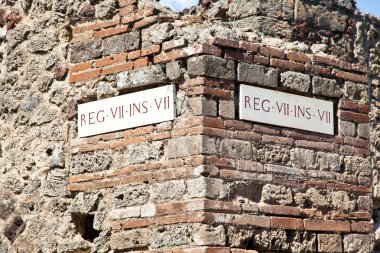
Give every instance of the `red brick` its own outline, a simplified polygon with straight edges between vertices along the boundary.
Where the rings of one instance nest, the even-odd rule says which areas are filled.
[[[141,56],[145,56],[159,53],[160,51],[160,45],[154,45],[150,46],[141,50]]]
[[[256,55],[254,55],[254,62],[264,65],[269,65],[270,61],[269,57],[262,56]]]
[[[195,87],[190,87],[186,92],[187,95],[209,95],[222,98],[232,98],[234,93],[233,91],[225,90],[218,88],[204,87],[199,86]]]
[[[333,70],[332,73],[334,76],[340,78],[351,81],[366,84],[368,83],[368,78],[367,76],[355,74],[347,72],[337,70]]]
[[[94,32],[90,31],[92,32],[87,32],[78,34],[74,34],[72,40],[69,42],[74,43],[81,42],[89,40],[92,40],[93,38],[93,36]]]
[[[133,13],[137,11],[137,6],[133,5],[126,5],[126,6],[121,8],[120,10],[119,8],[119,15],[121,16],[125,16],[129,14]]]
[[[177,40],[173,40],[165,42],[162,43],[162,48],[165,52],[166,51],[178,48],[185,46],[186,46],[186,40],[184,39],[179,39]]]
[[[231,253],[259,253],[258,251],[254,250],[239,249],[231,248]]]
[[[147,9],[145,9],[141,11],[139,11],[133,15],[132,14],[124,17],[122,17],[121,23],[123,24],[127,24],[138,21],[144,18],[151,16],[155,13],[155,10],[151,8]]]
[[[274,228],[292,230],[303,230],[304,228],[303,220],[302,219],[283,217],[271,217],[271,227]]]
[[[175,119],[174,122],[174,129],[182,129],[197,126],[202,125],[203,118],[201,117],[195,117],[191,118],[185,118]]]
[[[261,135],[253,132],[241,131],[234,131],[236,132],[232,132],[232,138],[234,138],[244,140],[254,141],[258,142],[261,141]]]
[[[305,66],[306,71],[308,71],[312,73],[319,74],[326,76],[329,76],[331,74],[331,70],[328,68],[323,67],[315,65],[313,65],[310,63],[306,63]]]
[[[119,7],[124,7],[128,5],[136,4],[137,2],[137,0],[118,0],[119,4]]]
[[[352,70],[359,71],[357,72],[367,73],[369,72],[369,68],[366,66],[358,64],[352,64]]]
[[[133,62],[129,62],[121,64],[114,66],[112,66],[107,68],[103,68],[102,71],[102,75],[106,75],[116,73],[133,69]]]
[[[171,136],[170,132],[162,132],[158,133],[152,133],[148,138],[149,141],[155,141],[160,140],[167,139],[171,138]]]
[[[85,70],[92,68],[93,62],[94,61],[88,61],[90,62],[86,62],[70,66],[69,70],[71,74],[72,73],[77,72]]]
[[[194,127],[185,129],[175,130],[171,132],[171,135],[173,138],[185,136],[191,136],[204,134],[204,130],[203,126],[196,126],[198,127]]]
[[[95,67],[101,67],[105,66],[110,65],[121,62],[125,62],[127,59],[127,53],[123,53],[121,54],[105,57],[103,58],[95,61]]]
[[[118,19],[114,20],[110,20],[99,22],[93,24],[76,27],[73,28],[73,33],[82,33],[87,31],[98,30],[102,28],[107,28],[119,24],[120,20]]]
[[[94,69],[96,70],[92,70],[85,72],[84,72],[77,74],[71,74],[69,78],[69,83],[75,83],[92,79],[99,77],[101,74],[101,70],[99,69]]]
[[[86,138],[87,144],[90,144],[95,143],[101,141],[105,141],[117,139],[123,138],[123,133],[121,132],[112,132],[114,133],[110,133],[98,135]]]
[[[369,123],[369,116],[366,114],[357,113],[348,111],[340,111],[339,116],[341,120],[345,120],[350,121],[357,123]]]
[[[294,140],[290,138],[274,136],[267,135],[263,135],[262,138],[262,142],[265,143],[271,143],[283,145],[287,145],[292,146],[294,144]]]
[[[296,139],[306,140],[315,141],[329,142],[332,143],[335,141],[335,138],[330,136],[331,135],[326,135],[317,133],[313,133],[301,130],[283,130],[283,135]]]
[[[239,225],[249,225],[257,227],[267,228],[271,228],[270,227],[271,220],[270,217],[262,216],[257,216],[249,215],[243,214],[245,215],[236,215],[234,220],[234,224]]]
[[[307,55],[303,53],[297,52],[288,52],[287,55],[287,59],[290,60],[300,62],[310,62],[311,60],[311,58]]]
[[[256,132],[260,133],[267,134],[279,135],[281,130],[280,129],[276,127],[260,125],[256,124],[253,124],[253,131]]]
[[[369,113],[369,108],[368,104],[362,103],[360,103],[358,104],[359,108],[359,112],[364,113]]]
[[[339,103],[339,109],[356,110],[358,109],[358,103],[356,101],[348,100],[340,100]]]
[[[135,61],[134,64],[134,69],[138,69],[140,68],[147,67],[149,65],[149,61],[150,62],[148,57],[143,57],[145,58],[141,58]]]
[[[284,60],[274,59],[272,58],[270,61],[270,65],[273,67],[275,67],[292,70],[297,71],[304,71],[305,69],[305,68],[304,64],[288,61]]]
[[[235,130],[240,130],[251,131],[252,129],[252,123],[245,122],[237,120],[225,120],[224,123],[224,127],[228,129]]]
[[[201,15],[198,15],[194,16],[187,16],[181,17],[182,21],[185,21],[187,24],[200,23],[203,21],[203,16]]]
[[[217,37],[217,38],[212,39],[212,42],[211,40],[210,44],[215,45],[226,47],[239,48],[239,41],[237,40],[230,39]]]
[[[239,42],[239,48],[245,50],[252,52],[257,52],[259,48],[258,44],[250,42],[240,41]]]
[[[266,56],[274,57],[276,58],[285,59],[285,55],[286,56],[284,51],[280,49],[276,48],[269,47],[265,46],[260,46],[259,50],[260,54],[262,54]]]
[[[371,222],[361,221],[351,221],[351,228],[352,232],[367,233],[371,233],[372,231],[373,224]]]
[[[288,216],[293,216],[297,217],[301,216],[301,213],[300,208],[287,206],[273,205],[259,205],[260,212],[264,213],[265,214],[279,215]]]
[[[339,61],[323,56],[316,55],[312,55],[312,61],[314,62],[323,64],[333,66],[339,67],[340,66]]]
[[[237,170],[246,171],[252,171],[261,173],[265,173],[265,171],[264,166],[260,163],[252,161],[241,160],[237,160],[239,161],[236,161],[236,166],[235,166]]]
[[[234,50],[228,49],[226,49],[225,52],[224,58],[231,60],[240,60],[248,62],[252,62],[253,60],[253,56],[249,54]]]
[[[137,136],[144,135],[151,133],[154,131],[154,127],[151,125],[147,126],[141,127],[134,129],[129,129],[124,131],[124,138],[129,138]]]
[[[116,28],[111,28],[97,32],[94,34],[94,38],[99,39],[97,38],[102,38],[111,36],[123,33],[128,31],[129,30],[129,26],[127,25],[123,25],[125,26],[114,27]]]
[[[353,146],[361,148],[368,149],[369,145],[369,141],[367,140],[360,139],[349,137],[344,137],[344,144],[348,144]]]
[[[159,17],[157,16],[149,16],[151,17],[147,17],[142,20],[135,23],[134,23],[133,27],[134,29],[138,29],[146,27],[155,23],[159,21]]]
[[[100,143],[93,144],[89,144],[83,145],[79,147],[79,152],[82,153],[93,151],[107,149],[109,148],[109,143],[99,142]]]
[[[221,129],[216,128],[204,127],[203,129],[203,133],[208,136],[214,137],[227,138],[231,138],[232,136],[232,135],[229,131]]]
[[[203,117],[202,122],[203,126],[208,127],[218,128],[222,128],[224,127],[224,123],[222,119],[209,117]]]
[[[304,223],[305,230],[310,231],[320,231],[345,232],[349,232],[351,231],[350,224],[348,221],[334,221],[330,220],[314,219],[306,219],[305,218]]]
[[[128,58],[129,60],[133,60],[139,58],[141,55],[141,50],[137,49],[139,50],[132,51],[128,53]]]
[[[310,148],[320,150],[332,151],[332,144],[323,142],[317,142],[302,140],[298,140],[296,141],[296,145],[297,147],[306,148]]]

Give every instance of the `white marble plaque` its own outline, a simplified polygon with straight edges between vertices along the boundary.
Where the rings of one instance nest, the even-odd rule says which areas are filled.
[[[333,102],[317,99],[266,89],[245,85],[240,85],[239,110],[239,119],[280,126],[298,129],[327,134],[334,135],[334,109]]]
[[[171,120],[175,118],[175,85],[165,86],[128,94],[115,97],[78,105],[78,136],[83,137],[121,130]]]

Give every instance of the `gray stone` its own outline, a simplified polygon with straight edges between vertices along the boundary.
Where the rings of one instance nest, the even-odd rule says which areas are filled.
[[[262,202],[269,204],[289,205],[293,203],[293,197],[291,189],[284,186],[280,186],[269,184],[267,184],[263,186],[262,193]]]
[[[318,162],[320,170],[336,171],[337,172],[341,170],[342,164],[343,163],[342,159],[339,154],[327,153],[321,152],[317,152],[317,156],[316,159]]]
[[[56,119],[57,114],[57,110],[55,108],[51,107],[42,106],[34,110],[34,114],[33,115],[30,119],[30,123],[33,124],[37,125],[39,126],[52,121],[55,119]]]
[[[260,230],[254,232],[253,242],[254,248],[258,250],[271,251],[287,251],[289,247],[289,244],[287,240],[287,235],[285,231],[283,230]]]
[[[152,229],[152,234],[150,240],[151,240],[151,244],[150,244],[152,248],[157,248],[177,246],[188,244],[190,243],[190,232],[187,224],[181,224],[180,225],[176,225],[160,227]]]
[[[222,225],[215,227],[205,224],[198,224],[193,227],[193,232],[192,232],[194,244],[198,246],[225,246],[226,242],[226,236],[224,228]]]
[[[116,250],[127,250],[136,248],[140,248],[144,247],[149,246],[149,241],[151,237],[150,231],[147,229],[143,229],[139,228],[141,229],[137,229],[125,231],[114,233],[111,234],[110,241],[110,245],[111,249]]]
[[[317,237],[315,233],[305,232],[301,232],[297,231],[290,234],[290,251],[293,252],[316,252],[317,245]]]
[[[367,177],[371,177],[371,168],[370,164],[369,159],[359,157],[347,156],[344,159],[345,168],[346,172],[352,175]]]
[[[369,124],[358,124],[358,136],[365,139],[369,139],[370,137],[370,129]]]
[[[97,98],[98,100],[101,99],[113,97],[118,95],[118,90],[115,88],[111,86],[113,85],[109,82],[106,82],[102,81],[98,83],[97,88]]]
[[[187,63],[188,70],[188,74],[192,76],[206,76],[224,79],[230,80],[234,80],[236,76],[235,71],[235,65],[233,61],[223,59],[219,57],[208,55],[199,56],[195,57],[189,59]]]
[[[122,35],[113,36],[106,38],[103,42],[103,55],[107,56],[108,55],[112,55],[121,53],[126,52],[125,40],[125,36],[124,34]]]
[[[72,63],[79,63],[98,58],[102,56],[102,41],[98,40],[92,40],[84,42],[83,42],[72,45],[71,48],[70,55],[70,59]]]
[[[228,190],[224,183],[222,179],[210,178],[200,177],[202,178],[198,178],[190,180],[189,179],[186,183],[188,192],[188,197],[191,198],[201,198],[222,199],[226,197],[228,192]]]
[[[149,188],[150,199],[155,202],[159,202],[171,200],[177,200],[182,199],[184,194],[185,194],[186,189],[186,185],[184,181],[182,180],[177,180],[175,181],[170,181],[151,185],[150,190]]]
[[[368,196],[359,196],[357,202],[358,210],[361,211],[366,211],[371,213],[373,210],[373,205],[372,198]]]
[[[254,157],[256,157],[259,162],[264,163],[279,163],[286,164],[290,159],[290,153],[289,149],[281,146],[275,145],[266,145],[258,149],[254,147],[253,149]]]
[[[338,98],[342,95],[342,91],[338,84],[337,84],[336,80],[332,79],[323,78],[316,76],[314,76],[312,82],[313,92],[311,92],[315,95],[319,95],[329,97]]]
[[[283,86],[290,89],[291,90],[304,93],[308,92],[310,85],[310,77],[309,75],[291,71],[281,73],[281,82]]]
[[[149,187],[146,185],[136,185],[132,186],[124,186],[116,189],[114,193],[114,201],[113,201],[115,209],[133,206],[146,204],[149,198]]]
[[[290,153],[293,166],[294,167],[302,169],[316,169],[317,167],[316,159],[316,155],[315,151],[311,150],[302,149],[296,148],[297,149],[292,149]]]
[[[143,68],[135,70],[128,71],[117,74],[117,89],[122,90],[135,87],[143,87],[149,85],[165,83],[166,81],[166,76],[161,66],[159,65],[155,65]]]
[[[49,69],[51,68],[57,63],[58,59],[55,53],[52,53],[48,55],[45,61],[44,66],[45,69]]]
[[[246,63],[245,62],[241,62],[238,66],[238,81],[241,82],[257,84],[262,86],[273,87],[277,87],[278,85],[278,72],[276,69],[268,68],[259,65]]]
[[[173,26],[171,23],[165,22],[167,23],[159,23],[152,25],[147,28],[142,30],[141,39],[142,37],[142,48],[145,48],[151,46],[151,45],[160,44],[164,41],[170,40],[172,36],[170,32],[173,30]]]
[[[368,100],[368,89],[367,85],[363,84],[355,83],[348,81],[346,81],[345,84],[344,93],[345,95],[348,99],[359,100],[363,102],[367,102]]]
[[[310,205],[314,208],[330,208],[330,197],[324,190],[320,190],[313,188],[311,188],[306,191],[306,195]]]
[[[340,120],[339,123],[339,133],[344,136],[348,136],[355,137],[356,135],[356,128],[355,124],[351,122],[345,121]]]
[[[25,48],[31,53],[46,52],[51,50],[54,45],[55,41],[51,38],[46,36],[40,36],[32,39],[27,42]]]
[[[111,18],[112,18],[116,11],[118,10],[117,5],[117,1],[115,0],[108,0],[100,2],[98,5],[95,6],[95,17],[100,19]]]
[[[86,173],[91,172],[96,172],[106,170],[110,167],[112,160],[112,159],[109,155],[100,153],[95,153],[93,154],[81,154],[73,157],[72,160],[70,168],[70,172],[75,175],[78,174]]]
[[[337,234],[318,234],[318,251],[320,252],[333,253],[342,252],[342,240],[341,235]]]
[[[344,252],[347,253],[368,253],[373,252],[373,248],[372,235],[360,234],[351,234],[349,235],[344,235],[343,243],[344,247]]]
[[[183,71],[181,69],[180,65],[178,61],[173,61],[175,62],[170,62],[166,64],[166,74],[169,80],[173,81],[177,81],[181,79],[183,75]]]
[[[212,99],[206,98],[202,96],[203,97],[192,97],[188,99],[189,109],[191,110],[192,114],[197,116],[201,115],[206,116],[216,116],[217,114],[217,108],[216,101]]]
[[[100,198],[101,197],[100,193],[92,193],[86,194],[82,192],[79,192],[75,197],[69,209],[70,212],[73,213],[88,214],[96,209],[97,206]]]
[[[185,136],[187,137],[182,137],[174,139],[170,139],[168,142],[168,148],[167,152],[168,158],[175,158],[201,154],[214,154],[217,152],[216,148],[215,139],[204,136]]]
[[[239,228],[233,226],[229,226],[228,229],[227,235],[228,239],[229,247],[238,248],[246,248],[248,244],[252,239],[254,231],[253,229],[249,229]]]
[[[125,47],[126,51],[132,51],[138,49],[140,46],[141,39],[140,36],[140,32],[138,31],[132,31],[126,34],[125,35]]]
[[[272,37],[289,38],[292,36],[292,32],[291,27],[286,21],[282,21],[278,19],[270,17],[262,16],[251,16],[249,17],[240,19],[233,22],[232,24],[234,28],[248,29],[264,35]]]
[[[219,116],[223,117],[224,118],[231,119],[235,119],[235,103],[234,101],[224,100],[220,100],[219,103]]]
[[[66,191],[67,181],[67,173],[61,171],[61,169],[59,170],[56,169],[49,172],[45,181],[43,185],[43,193],[45,196],[56,197],[62,197],[67,195],[69,193]]]
[[[50,168],[64,168],[65,166],[65,155],[64,148],[62,143],[58,143],[56,144],[55,144],[53,149],[52,150],[50,158]]]
[[[11,48],[15,47],[17,45],[22,42],[26,38],[30,31],[29,32],[30,28],[26,25],[22,24],[18,25],[13,29],[9,29],[11,30],[7,31],[6,38],[8,42],[8,46]]]
[[[353,212],[355,208],[355,201],[350,201],[350,199],[348,193],[344,191],[338,191],[336,192],[332,192],[331,195],[331,204],[334,209],[341,212],[347,212],[345,213]]]
[[[57,253],[66,253],[81,252],[85,252],[89,250],[90,248],[90,246],[88,242],[84,240],[77,241],[79,240],[73,241],[66,240],[62,242],[59,242],[57,248]]]
[[[227,158],[242,159],[247,160],[252,158],[253,152],[252,154],[252,149],[251,142],[239,140],[231,139],[223,139],[220,144],[219,151],[222,155],[223,156]]]

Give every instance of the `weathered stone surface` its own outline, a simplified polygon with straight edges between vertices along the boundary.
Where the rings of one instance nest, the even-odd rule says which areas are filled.
[[[75,197],[71,206],[69,210],[72,213],[76,213],[87,214],[91,212],[92,211],[94,211],[97,206],[100,197],[100,193],[86,194],[82,192],[75,196]]]
[[[297,232],[299,231],[291,233],[290,244],[290,248],[291,252],[315,252],[317,247],[317,238],[316,234],[308,232]]]
[[[161,66],[159,65],[155,65],[153,66],[147,67],[135,70],[128,71],[117,74],[117,89],[120,90],[137,87],[143,87],[149,85],[165,83],[166,81],[166,76]]]
[[[309,91],[310,85],[310,76],[305,74],[297,73],[299,72],[287,71],[289,72],[282,73],[281,76],[281,82],[283,86],[297,92],[301,92],[305,93]]]
[[[368,124],[358,124],[358,136],[365,139],[369,139],[370,137],[370,128]]]
[[[359,234],[352,234],[348,235],[344,235],[343,243],[344,247],[344,252],[351,253],[366,253],[373,252],[373,246],[372,237],[371,235]]]
[[[118,95],[118,90],[115,88],[111,86],[113,85],[109,82],[105,82],[101,81],[103,82],[99,82],[97,86],[97,97],[98,99],[102,99],[112,97]]]
[[[336,171],[340,171],[343,163],[342,158],[339,154],[327,153],[321,152],[317,152],[317,156],[316,159],[318,162],[320,170],[327,170]]]
[[[126,50],[125,36],[124,34],[122,35],[114,36],[107,38],[103,41],[103,55],[111,55],[125,52]]]
[[[238,159],[250,159],[252,156],[252,150],[251,143],[247,141],[236,140],[232,139],[223,139],[220,144],[219,152],[225,157],[233,158]]]
[[[150,244],[153,248],[157,248],[174,246],[178,246],[182,245],[187,244],[190,242],[190,232],[188,226],[189,225],[183,224],[179,225],[167,226],[162,227],[154,228],[152,232],[150,240],[151,240],[151,244]]]
[[[85,252],[89,250],[90,248],[90,246],[88,242],[83,240],[77,240],[75,241],[65,241],[58,243],[57,252],[58,253],[62,253],[81,252]]]
[[[205,224],[198,224],[193,227],[192,234],[192,238],[195,244],[195,245],[202,246],[225,246],[226,242],[226,236],[224,228],[222,225],[215,227]]]
[[[223,181],[222,179],[208,178],[201,177],[196,179],[189,180],[186,182],[188,193],[188,197],[191,198],[200,198],[205,197],[215,199],[222,199],[227,196],[228,190],[226,186],[225,186]]]
[[[167,22],[165,23],[161,23],[155,24],[143,30],[142,31],[141,35],[142,41],[142,47],[145,48],[152,45],[159,44],[170,39],[172,35],[171,34],[170,32],[173,28],[173,24]]]
[[[228,241],[228,246],[236,248],[246,248],[246,247],[251,239],[252,240],[253,235],[254,231],[251,229],[238,228],[233,226],[229,226],[228,229],[227,233]]]
[[[191,111],[193,115],[216,116],[217,112],[217,105],[215,100],[204,98],[206,97],[193,97],[188,99],[189,106]]]
[[[181,79],[183,75],[183,71],[182,70],[179,62],[177,61],[173,61],[175,62],[170,62],[166,64],[166,74],[169,80],[173,81],[177,81]]]
[[[270,87],[277,87],[278,85],[278,71],[274,69],[261,66],[260,65],[252,64],[241,62],[238,66],[238,81],[248,83],[258,84],[258,85]]]
[[[342,90],[341,89],[337,83],[336,80],[318,77],[319,76],[314,76],[312,80],[312,89],[313,89],[312,93],[315,95],[319,95],[329,97],[339,98],[342,94]]]
[[[254,238],[253,242],[255,249],[262,250],[278,250],[276,251],[284,250],[288,250],[289,246],[289,244],[287,241],[287,236],[285,231],[283,230],[260,230],[256,232],[255,231],[253,239]]]
[[[259,16],[250,16],[252,17],[243,18],[232,23],[233,27],[245,29],[251,29],[251,30],[267,36],[274,37],[287,38],[291,38],[292,33],[291,26],[287,22],[276,19],[271,17]]]
[[[218,105],[219,111],[219,116],[223,117],[224,118],[235,119],[235,102],[233,101],[224,100],[220,100],[219,103],[219,107]]]
[[[174,200],[178,200],[182,198],[186,191],[186,185],[184,181],[182,180],[177,180],[175,181],[170,181],[162,183],[153,184],[150,188],[149,191],[150,199],[155,202]]]
[[[339,132],[341,135],[355,137],[356,135],[356,125],[354,123],[346,121],[341,121],[343,120],[339,121]]]
[[[150,238],[151,235],[148,229],[134,229],[136,230],[132,230],[115,233],[111,234],[110,241],[110,243],[111,249],[118,250],[125,250],[137,248],[145,247],[149,245]]]
[[[102,56],[102,42],[99,40],[91,40],[93,41],[88,41],[79,43],[72,45],[70,53],[70,58],[72,63],[78,63],[93,59],[98,58]]]
[[[103,1],[95,6],[95,14],[96,18],[102,19],[107,18],[111,18],[113,15],[117,10],[117,1],[115,0],[107,0]]]
[[[348,173],[356,175],[361,176],[369,177],[371,173],[371,169],[369,160],[364,158],[359,157],[347,156],[344,159],[345,169]]]
[[[267,184],[263,186],[262,193],[262,202],[269,204],[289,205],[293,203],[293,197],[291,189],[284,186],[280,186],[269,184]]]
[[[146,204],[149,198],[149,187],[146,185],[136,185],[134,186],[124,186],[116,189],[114,193],[114,206],[116,209],[126,207]]]
[[[343,252],[342,241],[341,235],[337,234],[318,234],[318,251],[323,252]]]
[[[139,48],[141,42],[140,33],[139,31],[132,31],[126,34],[125,35],[125,48],[127,51],[131,51],[135,50]]]
[[[301,149],[298,148],[291,150],[290,154],[291,156],[291,160],[294,167],[304,169],[302,168],[309,169],[316,169],[317,167],[316,159],[316,155],[315,151],[311,150]]]
[[[73,160],[70,168],[70,172],[73,174],[79,174],[87,172],[93,172],[100,171],[108,169],[111,164],[112,160],[112,158],[108,155],[99,153],[97,154],[86,154],[80,155],[73,157]]]
[[[233,61],[227,60],[214,56],[209,55],[200,56],[191,58],[187,61],[188,70],[188,74],[194,76],[206,76],[224,79],[230,80],[234,80],[236,75],[235,72],[235,65]]]
[[[311,207],[316,208],[328,208],[330,205],[330,197],[324,190],[320,190],[313,188],[311,188],[306,191],[306,197],[309,202]]]
[[[189,136],[187,137],[182,137],[174,139],[170,139],[168,142],[168,149],[167,154],[169,158],[174,158],[187,156],[199,154],[215,154],[217,150],[216,149],[215,139],[210,138],[205,136]]]
[[[372,212],[373,207],[373,203],[371,198],[368,196],[359,196],[357,202],[358,209],[359,211],[361,210],[369,212]]]
[[[345,95],[348,99],[359,100],[363,102],[367,102],[368,100],[368,94],[367,85],[356,83],[351,82],[346,80],[344,88],[344,93]]]
[[[39,36],[41,37],[37,37],[30,40],[28,42],[26,45],[26,49],[31,53],[44,52],[51,50],[55,42],[52,38],[45,36]]]
[[[355,207],[355,201],[350,201],[350,198],[347,192],[343,191],[338,191],[336,192],[332,192],[331,195],[331,204],[335,210],[337,210],[343,212],[350,212],[354,211]]]

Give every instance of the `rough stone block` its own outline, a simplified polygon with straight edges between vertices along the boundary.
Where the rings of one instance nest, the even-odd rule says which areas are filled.
[[[291,252],[316,252],[317,244],[317,237],[315,233],[297,231],[290,234],[290,248]]]
[[[310,85],[310,76],[305,74],[300,73],[291,71],[287,71],[289,72],[282,73],[281,76],[281,82],[283,86],[295,91],[300,92],[304,92],[302,93],[308,92]]]
[[[343,243],[344,247],[344,252],[347,253],[368,253],[373,252],[373,248],[372,235],[362,234],[351,234],[349,235],[344,235]]]
[[[165,83],[166,81],[166,76],[161,66],[159,65],[155,65],[143,68],[135,70],[128,71],[117,74],[117,89],[122,90],[135,87],[141,87],[149,85]]]
[[[235,27],[245,29],[243,28],[248,28],[254,31],[256,31],[268,36],[272,37],[289,38],[292,36],[292,30],[290,25],[285,21],[281,21],[275,18],[262,16],[250,16],[252,17],[243,18],[239,20],[234,21],[232,25]]]
[[[150,237],[151,237],[148,229],[139,229],[137,230],[132,230],[115,233],[111,234],[110,241],[110,245],[111,249],[116,250],[125,250],[144,247],[148,246],[149,244]]]
[[[195,57],[189,59],[187,63],[188,69],[188,74],[194,76],[206,76],[224,79],[230,80],[234,80],[236,76],[235,71],[235,65],[233,61],[223,59],[215,56],[207,55]]]
[[[296,148],[297,149],[292,149],[290,153],[293,166],[294,167],[304,169],[304,168],[309,169],[316,169],[317,167],[316,159],[316,155],[315,151],[311,150],[302,149]]]
[[[184,181],[182,180],[177,180],[175,181],[170,181],[151,185],[150,189],[149,190],[150,198],[153,202],[157,202],[169,200],[177,200],[182,199],[186,191],[186,185]]]
[[[149,190],[147,186],[145,185],[137,185],[135,186],[124,186],[115,190],[113,204],[114,202],[114,208],[118,209],[131,206],[142,205],[146,203],[148,201],[149,197]]]
[[[346,172],[351,173],[349,174],[354,175],[366,177],[370,177],[371,175],[371,168],[370,164],[369,159],[359,157],[347,156],[344,159],[345,168]]]
[[[216,116],[217,114],[217,107],[216,102],[215,100],[203,97],[192,97],[188,99],[189,106],[191,111],[193,115],[200,116],[198,115],[211,116]]]
[[[100,198],[100,193],[94,193],[86,194],[82,192],[76,195],[69,209],[70,213],[76,213],[87,214],[95,210],[98,204],[98,202]]]
[[[368,100],[368,94],[367,85],[355,83],[348,81],[346,81],[345,84],[344,88],[344,92],[345,96],[349,99],[358,100],[363,102],[367,102]]]
[[[318,234],[318,251],[321,252],[332,253],[332,252],[336,253],[341,252],[343,248],[341,235],[337,234]]]
[[[97,58],[102,56],[102,41],[98,40],[91,40],[93,41],[88,41],[72,45],[70,53],[70,59],[72,63],[78,63],[83,62]]]
[[[327,153],[321,152],[317,152],[317,156],[316,159],[319,165],[320,170],[340,171],[341,169],[342,163],[342,159],[339,154]]]
[[[215,227],[205,224],[198,224],[193,227],[192,234],[195,245],[202,246],[225,246],[226,242],[226,236],[224,228],[222,225]]]
[[[151,239],[150,237],[151,243],[151,247],[153,248],[157,248],[177,246],[188,244],[190,243],[190,232],[187,224],[181,224],[179,225],[168,226],[153,228],[152,230]]]
[[[234,101],[226,100],[220,100],[219,103],[219,116],[223,117],[224,118],[235,119],[235,103]]]
[[[251,159],[253,154],[252,145],[251,147],[251,142],[239,140],[231,139],[223,139],[220,144],[219,150],[222,155],[229,158],[242,159]]]
[[[202,177],[197,179],[189,180],[186,182],[188,193],[188,197],[191,198],[203,198],[205,197],[215,199],[222,199],[226,197],[228,192],[227,188],[224,184],[223,180],[214,178],[208,178]]]
[[[258,84],[258,85],[270,87],[277,87],[278,85],[278,72],[276,69],[268,68],[258,65],[241,62],[238,66],[238,81],[248,83]]]
[[[314,76],[312,81],[312,85],[313,91],[311,92],[315,95],[319,95],[329,97],[338,98],[342,95],[342,91],[338,84],[337,84],[336,80],[318,77],[319,76]]]
[[[180,138],[172,139],[168,140],[168,145],[167,154],[169,158],[173,158],[184,157],[199,154],[215,154],[217,150],[216,149],[215,139],[204,136],[188,136]]]
[[[335,192],[335,191],[331,193],[331,207],[338,211],[347,213],[348,212],[353,212],[355,208],[355,202],[354,200],[350,201],[350,198],[347,192],[343,191],[339,191]]]
[[[356,128],[355,124],[351,122],[345,121],[340,120],[339,123],[339,133],[344,136],[348,136],[355,137],[356,135]]]
[[[111,156],[101,153],[96,153],[92,154],[83,154],[74,156],[71,165],[70,169],[70,173],[74,174],[80,174],[88,172],[93,172],[102,171],[107,169],[110,167],[112,160]]]
[[[125,35],[117,35],[119,36],[114,36],[106,38],[103,42],[103,55],[110,55],[122,53],[126,51],[125,42]]]
[[[157,44],[161,44],[163,41],[167,41],[171,39],[172,35],[170,32],[173,30],[173,26],[171,23],[165,22],[167,23],[160,23],[152,25],[147,28],[142,30],[141,39],[142,37],[142,48],[146,48],[146,47]]]
[[[365,139],[369,139],[370,137],[370,129],[369,124],[364,124],[360,123],[359,125],[358,123],[358,136]]]
[[[173,61],[175,62],[170,62],[166,64],[166,74],[169,80],[174,81],[180,80],[181,79],[183,74],[181,68],[181,67],[178,61]]]
[[[125,47],[126,51],[132,51],[138,49],[140,46],[141,39],[140,36],[140,32],[138,31],[132,31],[132,32],[125,34]]]
[[[361,211],[366,211],[371,213],[373,209],[373,205],[372,198],[368,196],[359,196],[357,202],[358,210]]]
[[[293,197],[291,189],[287,187],[283,186],[279,186],[270,184],[265,184],[262,190],[262,200],[264,203],[271,204],[289,205],[293,203]]]

